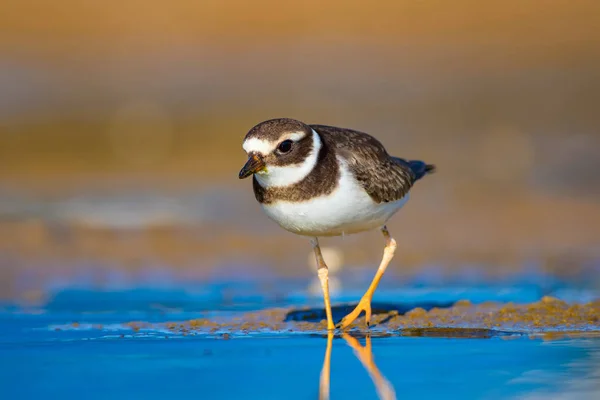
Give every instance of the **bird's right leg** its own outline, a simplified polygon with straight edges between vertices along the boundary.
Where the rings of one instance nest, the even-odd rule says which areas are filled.
[[[371,301],[374,293],[386,269],[393,257],[397,246],[396,241],[391,236],[386,226],[384,226],[380,229],[386,240],[383,257],[379,267],[368,289],[352,312],[344,317],[338,325],[341,329],[347,328],[353,321],[357,319],[360,314],[365,310],[365,320],[367,327],[370,325],[371,311]]]
[[[327,330],[332,331],[336,328],[333,323],[329,291],[328,272],[328,268],[323,258],[319,244],[318,240],[315,236],[311,241],[315,255],[318,269],[317,271],[323,292],[327,322]]]

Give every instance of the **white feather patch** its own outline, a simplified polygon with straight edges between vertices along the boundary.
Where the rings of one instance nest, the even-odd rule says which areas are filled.
[[[251,138],[246,140],[243,144],[243,148],[246,153],[256,152],[261,154],[266,155],[272,152],[276,148],[277,143],[256,138]]]
[[[304,138],[306,135],[306,133],[301,131],[302,132],[294,132],[284,135],[280,138],[279,142],[281,142],[285,140],[291,140],[295,142],[300,140]]]

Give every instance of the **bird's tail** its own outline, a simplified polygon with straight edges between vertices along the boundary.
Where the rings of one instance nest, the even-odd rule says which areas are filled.
[[[400,158],[395,157],[399,162],[409,167],[415,176],[415,181],[421,179],[426,175],[432,173],[436,171],[436,167],[432,164],[428,164],[423,161],[417,160],[407,160]]]

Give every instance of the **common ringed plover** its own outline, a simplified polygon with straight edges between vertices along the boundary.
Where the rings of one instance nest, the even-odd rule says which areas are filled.
[[[249,157],[239,174],[240,180],[253,174],[253,188],[255,196],[266,214],[283,228],[293,233],[309,237],[316,257],[319,277],[323,292],[328,330],[334,330],[329,293],[328,268],[321,253],[318,238],[351,234],[379,228],[386,241],[382,261],[369,287],[354,310],[342,319],[338,326],[343,329],[349,326],[364,310],[367,327],[371,316],[371,300],[376,288],[395,252],[396,242],[390,235],[385,223],[408,201],[410,189],[416,181],[435,170],[434,166],[421,161],[407,160],[389,155],[382,144],[372,136],[355,130],[323,125],[309,125],[295,119],[281,118],[264,121],[253,127],[246,135],[243,142],[243,148]]]

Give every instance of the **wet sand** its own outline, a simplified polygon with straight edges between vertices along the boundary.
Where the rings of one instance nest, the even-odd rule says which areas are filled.
[[[419,307],[400,314],[398,309],[378,310],[376,303],[371,327],[368,331],[365,326],[364,317],[357,319],[348,329],[354,334],[364,335],[368,332],[376,336],[388,335],[438,337],[460,337],[475,338],[501,335],[542,334],[544,338],[549,338],[581,334],[600,335],[600,299],[595,302],[571,304],[552,297],[546,296],[536,303],[522,304],[488,302],[476,305],[466,300],[457,302],[447,308],[433,307],[428,310]],[[324,333],[326,326],[323,310],[314,309],[297,309],[275,308],[244,314],[230,318],[196,319],[155,324],[139,321],[128,322],[123,326],[134,331],[164,329],[174,333],[186,335],[203,334],[217,334],[226,339],[238,334],[269,333]],[[352,308],[351,306],[336,306],[334,310],[334,318]],[[78,328],[77,324],[71,328]]]

